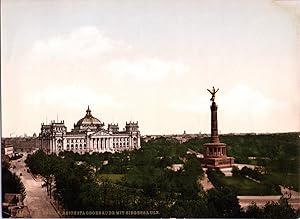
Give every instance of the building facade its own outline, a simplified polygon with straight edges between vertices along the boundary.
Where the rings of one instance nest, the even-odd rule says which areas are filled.
[[[11,137],[7,138],[4,138],[5,142],[8,144],[12,145],[14,149],[14,152],[19,153],[25,152],[30,153],[33,151],[34,151],[39,148],[40,148],[40,139],[37,137]]]
[[[121,152],[127,150],[140,149],[140,134],[138,122],[126,122],[125,130],[119,131],[118,124],[108,124],[107,130],[104,127],[104,123],[92,116],[89,106],[86,111],[86,115],[75,124],[73,129],[69,132],[67,132],[67,128],[64,124],[64,121],[58,122],[53,121],[49,124],[41,123],[41,132],[39,136],[41,143],[41,147],[47,154],[55,153],[57,154],[62,151],[72,151],[80,154],[97,152],[101,153],[108,152],[114,153],[115,152]]]
[[[1,141],[1,153],[2,155],[6,155],[11,158],[12,157],[14,153],[14,149],[13,145],[7,143],[6,141],[2,140]]]

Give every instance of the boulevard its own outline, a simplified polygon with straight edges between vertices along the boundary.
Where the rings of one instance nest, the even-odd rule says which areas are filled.
[[[42,184],[41,180],[35,180],[31,174],[27,172],[27,168],[25,162],[27,155],[28,154],[24,154],[24,155],[21,159],[11,161],[12,172],[16,173],[21,179],[26,189],[26,197],[24,200],[24,205],[28,207],[30,214],[31,218],[58,218],[59,216],[54,208],[51,203],[46,191],[42,188],[41,184]]]

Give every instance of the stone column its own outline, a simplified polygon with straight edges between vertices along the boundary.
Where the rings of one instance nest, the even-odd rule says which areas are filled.
[[[87,134],[86,139],[86,143],[88,151],[89,152],[91,152],[92,151],[91,140],[89,136]],[[74,146],[75,148],[75,145]]]
[[[53,142],[51,137],[49,140],[49,154],[53,153],[52,152],[52,144]]]
[[[111,138],[109,138],[110,144],[111,149],[114,151],[113,143],[113,139]]]
[[[217,106],[215,102],[212,102],[212,104],[210,108],[211,108],[211,142],[214,143],[219,143],[220,141],[219,142],[218,130],[217,113]]]
[[[129,139],[129,146],[133,148],[134,148],[132,140],[132,136],[129,136],[128,141]]]
[[[86,152],[89,152],[90,146],[88,137],[86,134],[85,138],[86,136],[86,142],[85,140],[86,144]],[[71,148],[71,144],[73,143],[71,143],[73,140],[72,138],[70,143],[70,150]]]
[[[140,137],[138,133],[137,135],[137,149],[141,148],[140,147]]]
[[[52,152],[50,153],[54,153],[55,151],[55,138],[53,138],[52,141]]]

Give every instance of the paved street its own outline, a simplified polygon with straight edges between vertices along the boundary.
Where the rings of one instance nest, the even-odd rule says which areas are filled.
[[[208,191],[210,189],[214,188],[213,184],[210,182],[208,178],[206,172],[204,175],[204,178],[200,180],[200,182],[202,186],[204,191]]]
[[[24,157],[18,160],[12,161],[11,166],[12,168],[15,164],[16,168],[11,170],[20,176],[20,173],[22,173],[21,179],[26,189],[26,197],[24,201],[24,205],[28,206],[30,213],[31,217],[34,218],[58,218],[59,216],[51,204],[50,201],[49,197],[47,196],[47,192],[41,186],[42,182],[36,181],[33,178],[26,170],[26,165],[24,162],[26,158],[26,156],[22,156]]]
[[[281,196],[279,195],[277,196],[238,196],[240,204],[242,208],[248,207],[252,202],[254,202],[258,205],[256,206],[262,207],[268,202],[275,201],[273,202],[278,202]],[[280,185],[282,194],[284,194],[285,197],[289,198],[289,203],[294,209],[298,209],[300,206],[300,193],[283,187],[282,185],[281,187]]]

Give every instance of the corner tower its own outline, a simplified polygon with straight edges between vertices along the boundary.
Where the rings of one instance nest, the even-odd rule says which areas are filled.
[[[134,149],[139,149],[141,147],[140,142],[140,133],[139,129],[138,122],[133,122],[129,121],[131,122],[126,122],[125,131],[130,136],[129,141],[130,142],[129,145],[131,145],[131,150]]]

